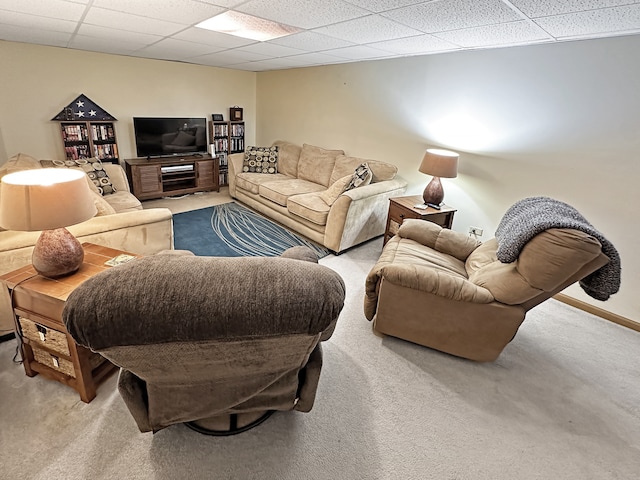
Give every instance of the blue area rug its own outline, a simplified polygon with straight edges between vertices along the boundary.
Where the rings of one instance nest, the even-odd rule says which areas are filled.
[[[321,258],[329,254],[329,250],[269,220],[257,213],[234,202],[173,215],[175,249],[188,250],[199,256],[221,256],[228,257],[251,256],[264,256],[269,257],[278,256],[287,249],[294,246],[304,245],[309,247]]]

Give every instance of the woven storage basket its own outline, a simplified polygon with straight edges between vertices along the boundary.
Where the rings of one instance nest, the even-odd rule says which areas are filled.
[[[70,353],[66,334],[46,327],[24,317],[20,317],[18,320],[22,331],[23,336],[39,345],[45,346],[49,349],[68,356]]]
[[[39,363],[47,366],[57,371],[64,373],[64,374],[74,378],[76,377],[73,365],[71,361],[48,352],[34,347],[33,352],[35,360]],[[94,353],[90,353],[89,358],[89,363],[92,370],[105,361],[104,357]]]

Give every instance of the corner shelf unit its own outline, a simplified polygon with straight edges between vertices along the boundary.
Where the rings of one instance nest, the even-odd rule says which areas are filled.
[[[245,126],[244,121],[209,121],[209,135],[210,143],[214,145],[216,154],[224,154],[219,156],[219,182],[221,186],[228,185],[228,161],[227,156],[231,154],[244,152],[245,146]]]

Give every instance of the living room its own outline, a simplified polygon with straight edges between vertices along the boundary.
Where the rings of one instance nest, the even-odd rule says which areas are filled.
[[[496,49],[476,50],[322,66],[255,72],[6,41],[0,41],[1,73],[0,166],[19,151],[41,159],[59,158],[63,152],[57,123],[49,120],[82,92],[117,118],[116,127],[122,159],[136,157],[132,117],[141,116],[184,116],[209,118],[212,113],[228,114],[229,106],[243,107],[247,145],[268,145],[277,140],[344,149],[349,155],[392,162],[409,185],[407,194],[420,194],[430,177],[417,171],[426,148],[443,147],[460,152],[458,178],[443,180],[447,204],[457,209],[452,229],[465,234],[471,225],[484,229],[482,240],[490,239],[506,209],[519,199],[534,195],[551,196],[574,206],[617,247],[624,264],[621,290],[605,303],[592,300],[576,284],[563,292],[577,301],[601,309],[618,319],[640,323],[640,305],[636,295],[640,280],[630,273],[640,268],[640,261],[634,247],[640,228],[632,219],[636,217],[638,162],[639,61],[640,35],[630,35]],[[355,416],[361,407],[370,415],[359,430],[338,432],[346,437],[359,434],[376,445],[374,455],[360,450],[363,460],[352,460],[371,478],[394,478],[375,473],[375,465],[389,467],[383,446],[365,432],[375,422],[384,421],[375,411],[375,401],[362,396],[342,412]],[[440,360],[433,388],[457,389],[465,403],[471,403],[471,387],[489,375],[477,366],[464,367]],[[182,429],[173,437],[158,435],[143,462],[165,473],[183,474],[162,462],[167,448],[195,433]],[[419,348],[398,348],[394,353],[410,366],[400,372],[407,384],[429,366]],[[318,400],[318,415],[334,414],[321,402],[334,394],[349,399],[349,384],[334,371],[321,386],[327,387]],[[251,455],[240,436],[214,445],[228,456],[238,455],[235,472],[225,471],[230,479]],[[351,371],[345,376],[352,379],[368,371],[342,349],[326,360],[327,364],[342,360]],[[107,417],[98,429],[82,433],[93,444],[78,455],[97,455],[95,444],[111,433]],[[486,478],[481,474],[436,468],[432,478]],[[116,397],[98,394],[95,405],[114,407],[108,412],[128,415]],[[47,422],[66,422],[64,413],[48,411]],[[423,435],[430,425],[414,425],[406,436]],[[280,446],[296,449],[295,437],[277,438]],[[358,269],[361,261],[356,251],[347,268]],[[495,440],[495,449],[506,448],[509,435]],[[277,455],[277,447],[262,445],[261,454]],[[338,448],[329,450],[347,465],[349,461]],[[372,388],[377,392],[387,389],[378,377]],[[513,472],[517,478],[534,478],[533,473]],[[37,390],[36,379],[27,379],[29,391]],[[395,450],[397,463],[412,462]],[[195,462],[208,452],[186,455]],[[62,408],[71,402],[67,397],[56,401]],[[83,417],[76,409],[69,414],[76,420]],[[479,461],[484,452],[477,450],[471,456]],[[412,392],[404,393],[417,402],[422,400]],[[293,430],[302,424],[285,420]],[[630,422],[637,422],[637,414],[630,411]],[[338,389],[331,391],[331,380],[337,380]],[[450,463],[458,460],[440,452]],[[533,448],[541,450],[539,437]],[[338,478],[335,471],[324,478]],[[361,309],[361,297],[353,305]],[[483,430],[468,431],[470,437]],[[363,468],[364,460],[374,464]],[[558,381],[557,373],[548,377]]]

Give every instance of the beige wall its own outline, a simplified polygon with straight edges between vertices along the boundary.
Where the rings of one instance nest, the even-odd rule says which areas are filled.
[[[252,142],[255,137],[255,94],[256,74],[251,72],[88,52],[59,48],[0,41],[0,158],[0,164],[16,153],[21,152],[40,158],[59,158],[63,156],[63,146],[58,123],[50,120],[82,93],[118,119],[115,125],[121,158],[136,157],[132,120],[133,116],[206,117],[209,121],[212,113],[223,113],[225,120],[229,119],[229,107],[236,105],[243,106],[246,123],[246,142]]]
[[[640,35],[607,39],[446,54],[259,73],[257,87],[257,142],[262,145],[280,139],[346,150],[347,154],[397,163],[401,175],[410,182],[409,194],[420,193],[430,178],[416,171],[425,148],[432,146],[451,148],[461,153],[458,179],[443,179],[447,203],[458,208],[453,228],[466,233],[470,225],[484,228],[484,239],[491,238],[504,211],[515,201],[526,196],[547,195],[572,204],[617,247],[623,260],[622,290],[605,303],[588,298],[577,285],[564,293],[636,321],[640,321],[640,257],[637,249],[640,227],[636,222],[640,173]]]
[[[623,261],[622,291],[604,303],[591,300],[576,286],[565,293],[640,322],[639,270],[640,262],[635,246],[640,232],[637,222],[640,138],[638,134],[640,110],[640,36],[618,38],[494,50],[463,52],[392,60],[259,73],[102,54],[0,41],[0,165],[14,153],[23,152],[41,158],[60,158],[63,150],[57,124],[49,120],[82,92],[117,118],[116,130],[123,159],[135,156],[132,116],[207,116],[222,112],[227,119],[229,105],[244,106],[247,144],[267,144],[278,138],[346,150],[348,154],[394,162],[411,185],[408,193],[420,193],[430,178],[416,171],[425,147],[442,146],[462,152],[458,179],[444,179],[446,202],[458,208],[453,229],[465,232],[471,224],[485,229],[484,239],[490,238],[503,212],[517,199],[531,195],[549,195],[574,205],[617,246]]]

